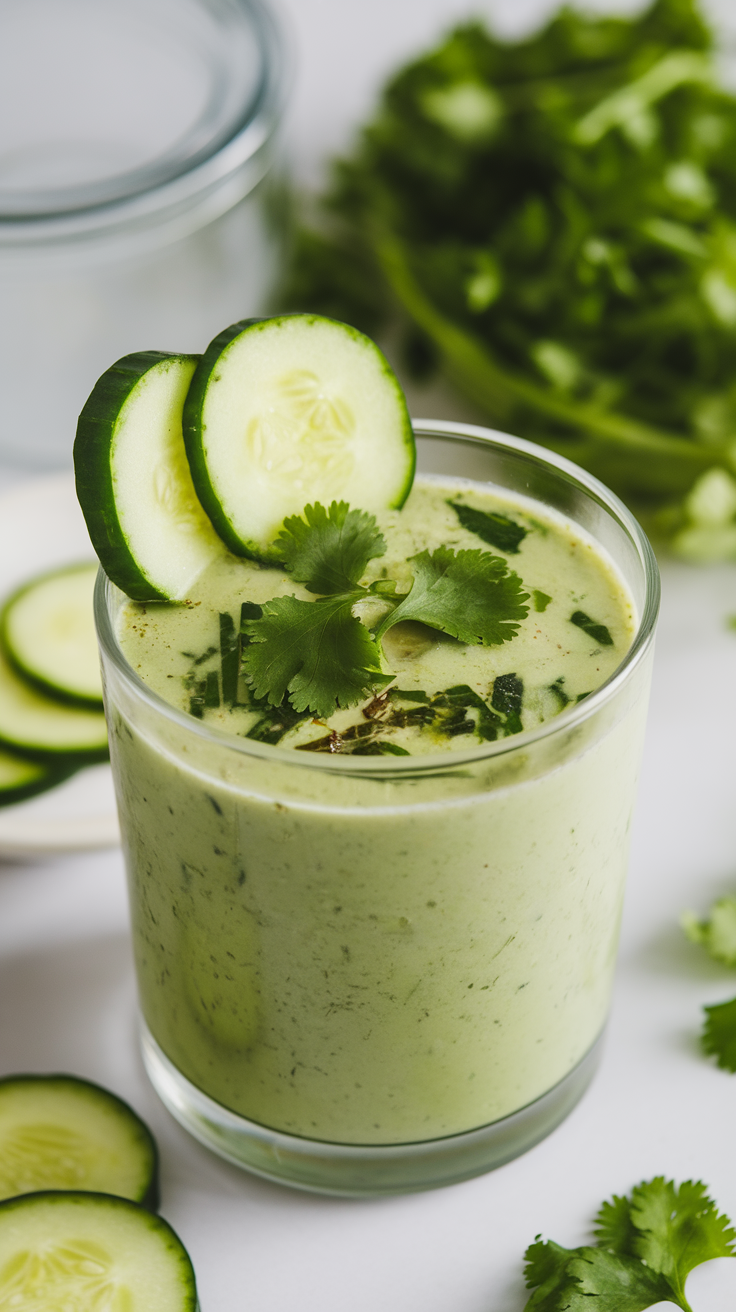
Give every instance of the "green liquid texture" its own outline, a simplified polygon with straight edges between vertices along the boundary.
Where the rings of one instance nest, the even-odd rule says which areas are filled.
[[[525,1106],[554,1086],[580,1061],[602,1030],[608,1006],[646,701],[645,679],[606,723],[589,722],[488,761],[478,736],[446,737],[416,727],[398,728],[391,737],[419,760],[444,750],[448,769],[436,776],[375,781],[361,776],[360,758],[344,757],[349,777],[321,770],[318,756],[275,749],[262,760],[226,762],[222,750],[178,729],[159,736],[112,701],[111,740],[129,873],[139,991],[145,1020],[161,1048],[185,1077],[222,1105],[260,1124],[300,1136],[350,1144],[388,1144],[431,1139],[480,1127]],[[384,652],[401,688],[431,694],[466,683],[490,704],[495,679],[513,673],[523,682],[522,729],[555,720],[577,697],[595,689],[615,671],[631,644],[636,621],[632,601],[614,568],[576,527],[534,502],[504,500],[477,484],[418,480],[405,508],[379,518],[389,549],[368,574],[410,582],[409,555],[439,545],[496,551],[461,525],[447,498],[504,515],[528,529],[516,552],[503,553],[534,599],[515,639],[497,647],[468,646],[416,626],[391,631]],[[224,556],[200,578],[187,606],[124,606],[119,623],[120,642],[130,664],[156,692],[181,709],[188,707],[191,664],[218,643],[219,613],[288,593],[307,596],[282,573]],[[285,748],[364,721],[360,707],[338,712],[328,726],[305,722],[282,740]],[[204,709],[203,724],[243,735],[258,717],[246,707]],[[579,611],[607,629],[612,641],[603,645],[570,618]],[[215,669],[219,658],[214,652],[197,669]]]

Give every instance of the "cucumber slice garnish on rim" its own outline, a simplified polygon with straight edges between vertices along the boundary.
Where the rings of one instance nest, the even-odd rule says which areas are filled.
[[[184,600],[191,583],[223,548],[198,500],[192,482],[182,438],[181,423],[183,402],[199,357],[146,351],[119,359],[98,381],[80,415],[74,451],[77,493],[95,551],[108,577],[134,600]]]
[[[113,1312],[195,1312],[197,1301],[195,1277],[190,1258],[177,1235],[162,1218],[125,1199],[97,1193],[66,1191],[31,1193],[0,1203],[0,1307],[24,1312],[60,1312],[67,1309]]]
[[[316,315],[287,315],[235,324],[215,338],[198,364],[184,407],[184,439],[197,494],[218,533],[233,553],[272,563],[279,559],[272,545],[286,516],[301,513],[307,503],[343,500],[370,512],[402,505],[411,489],[415,465],[414,436],[402,389],[384,356],[370,339],[349,326]]]
[[[10,660],[23,675],[51,695],[84,703],[101,704],[102,692],[92,604],[97,565],[85,563],[66,568],[31,580],[11,596],[0,613],[0,639]]]
[[[23,755],[50,763],[68,757],[103,759],[107,754],[107,739],[105,719],[101,710],[84,709],[66,705],[43,694],[16,673],[0,648],[0,743]]]
[[[158,1157],[156,1145],[147,1127],[127,1104],[103,1088],[76,1077],[64,1075],[17,1075],[0,1080],[0,1199],[48,1189],[73,1189],[113,1194],[155,1209],[158,1201]]]

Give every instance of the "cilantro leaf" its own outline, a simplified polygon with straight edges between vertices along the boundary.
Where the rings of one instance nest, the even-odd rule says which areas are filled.
[[[702,1045],[706,1054],[715,1056],[719,1067],[732,1073],[736,1073],[736,998],[724,1003],[704,1007],[706,1019],[702,1035]]]
[[[244,671],[257,697],[267,697],[270,704],[279,705],[288,691],[295,711],[310,710],[320,718],[329,718],[337,708],[355,704],[372,688],[392,681],[381,672],[379,648],[367,629],[351,612],[356,596],[350,594],[309,602],[289,596],[274,599],[264,604],[261,618],[244,622],[244,630],[251,640],[243,656]]]
[[[454,510],[462,526],[490,545],[509,554],[518,554],[520,544],[529,531],[507,516],[496,512],[484,512],[463,503],[447,501]]]
[[[355,589],[370,560],[386,553],[386,544],[373,516],[363,511],[349,508],[347,502],[333,502],[327,511],[319,502],[305,507],[303,515],[286,518],[275,545],[290,576],[305,585],[310,592],[325,595],[341,594]]]
[[[544,612],[552,600],[551,596],[538,589],[534,589],[532,594],[534,609],[538,614]]]
[[[636,1256],[634,1244],[637,1232],[631,1217],[631,1204],[628,1198],[614,1195],[612,1200],[604,1202],[596,1218],[594,1232],[598,1246],[621,1256]]]
[[[700,945],[716,960],[728,966],[736,967],[736,897],[726,897],[716,901],[711,908],[709,918],[700,922],[691,911],[684,913],[680,923],[687,936],[691,941]]]
[[[635,1244],[637,1254],[651,1271],[662,1273],[668,1280],[681,1307],[687,1307],[683,1288],[688,1274],[701,1263],[718,1257],[733,1256],[736,1234],[727,1218],[717,1212],[715,1203],[707,1196],[706,1187],[702,1182],[685,1181],[678,1189],[673,1182],[659,1177],[636,1187],[631,1194],[631,1219],[638,1232]]]
[[[734,1256],[735,1233],[728,1218],[718,1213],[702,1182],[687,1181],[679,1187],[662,1176],[636,1186],[628,1198],[615,1196],[601,1207],[595,1224],[596,1246],[583,1246],[571,1250],[537,1240],[526,1252],[525,1283],[534,1290],[524,1312],[641,1312],[661,1302],[673,1302],[685,1312],[691,1312],[684,1290],[686,1278],[694,1267],[715,1257]]]
[[[443,545],[431,553],[426,550],[410,558],[415,571],[412,588],[395,609],[386,616],[379,626],[375,637],[379,639],[395,624],[405,620],[419,621],[468,643],[497,645],[514,638],[520,623],[528,615],[528,596],[518,575],[510,571],[502,558],[477,550],[462,550],[456,553]]]
[[[636,1258],[622,1257],[600,1248],[582,1247],[567,1265],[567,1273],[577,1282],[570,1289],[565,1301],[559,1304],[560,1309],[565,1308],[572,1312],[592,1312],[590,1297],[595,1296],[595,1312],[641,1312],[662,1301],[674,1301],[673,1291],[667,1278],[658,1272],[651,1270]],[[678,1299],[679,1306],[689,1312],[687,1303]]]
[[[536,1241],[526,1250],[525,1257],[526,1264],[524,1274],[526,1286],[535,1289],[526,1305],[525,1312],[554,1312],[567,1306],[566,1295],[570,1293],[571,1282],[567,1269],[569,1261],[575,1256],[576,1250],[569,1250],[558,1245],[553,1241],[540,1242],[538,1236]]]

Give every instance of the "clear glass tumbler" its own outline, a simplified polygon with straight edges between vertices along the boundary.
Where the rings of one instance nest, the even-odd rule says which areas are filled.
[[[0,463],[29,467],[70,465],[77,416],[98,375],[122,354],[142,349],[200,352],[223,325],[261,310],[274,277],[281,238],[278,169],[273,169],[286,80],[282,39],[268,7],[255,0],[3,0],[0,17]]]
[[[534,498],[578,523],[613,561],[632,594],[638,619],[634,642],[614,675],[597,691],[540,727],[493,743],[423,758],[314,756],[223,734],[161,701],[127,663],[116,640],[116,615],[125,600],[101,574],[96,599],[111,748],[127,869],[147,1071],[164,1104],[197,1138],[228,1159],[265,1176],[306,1189],[358,1196],[428,1188],[482,1173],[530,1148],[571,1110],[592,1076],[608,1011],[627,861],[628,838],[644,729],[659,592],[657,565],[643,531],[618,499],[586,472],[530,443],[472,426],[418,421],[419,470],[464,477]]]

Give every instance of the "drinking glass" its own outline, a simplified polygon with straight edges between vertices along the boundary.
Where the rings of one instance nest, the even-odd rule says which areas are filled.
[[[644,729],[659,592],[657,565],[642,529],[621,502],[592,476],[534,444],[471,425],[416,421],[419,471],[462,478],[535,500],[572,520],[613,564],[632,597],[637,620],[634,641],[614,674],[596,691],[541,726],[501,740],[424,757],[316,756],[225,734],[161,701],[128,664],[116,638],[116,617],[125,599],[101,574],[95,597],[111,748],[128,877],[146,1069],[163,1102],[184,1126],[217,1153],[257,1173],[298,1187],[339,1194],[391,1193],[433,1187],[484,1172],[523,1152],[553,1129],[579,1100],[595,1069],[609,1006],[633,804]]]

